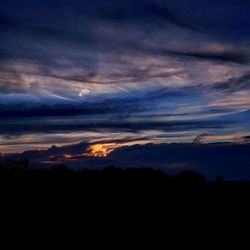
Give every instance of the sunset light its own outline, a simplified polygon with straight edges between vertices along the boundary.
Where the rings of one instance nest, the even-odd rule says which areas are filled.
[[[64,159],[72,159],[73,157],[73,155],[69,154],[65,154],[63,155]]]
[[[84,156],[95,157],[99,158],[103,157],[107,157],[114,149],[115,144],[95,144],[88,147],[87,153],[84,154]]]
[[[74,169],[99,169],[111,165],[117,165],[121,168],[147,167],[162,168],[172,171],[173,166],[190,166],[208,175],[227,175],[232,179],[250,179],[250,67],[250,1],[218,0],[97,0],[90,1],[76,0],[2,0],[0,7],[0,167],[8,158],[19,159],[27,158],[33,167],[46,168],[56,164],[62,164]],[[212,155],[210,147],[215,149]]]

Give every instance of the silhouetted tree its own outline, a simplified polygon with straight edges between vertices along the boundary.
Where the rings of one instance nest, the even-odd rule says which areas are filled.
[[[113,176],[120,176],[122,174],[122,170],[118,168],[113,165],[106,167],[105,169],[104,167],[103,173],[106,175],[115,177]]]
[[[205,187],[207,182],[206,181],[205,177],[201,174],[194,171],[182,171],[182,172],[178,174],[176,178],[178,183],[181,185],[189,187],[194,187],[201,188]]]
[[[16,164],[16,163],[12,158],[8,158],[4,161],[3,165],[4,163],[5,168],[9,169],[9,170],[14,168]]]
[[[45,188],[48,190],[56,190],[54,194],[62,196],[67,192],[77,191],[81,194],[93,196],[102,194],[104,198],[109,197],[116,199],[119,197],[133,197],[136,199],[139,197],[147,199],[151,202],[154,198],[158,201],[164,201],[168,195],[174,194],[182,192],[186,195],[186,191],[197,194],[200,190],[203,195],[210,191],[213,195],[219,192],[220,196],[233,191],[239,192],[246,191],[250,192],[250,183],[239,184],[229,183],[225,185],[221,176],[216,177],[215,185],[207,183],[203,175],[194,171],[184,171],[180,173],[175,177],[167,174],[163,171],[151,168],[131,168],[123,169],[112,166],[107,167],[101,171],[95,170],[88,170],[76,171],[69,169],[64,165],[56,165],[48,169],[33,169],[27,158],[16,160],[9,158],[4,161],[0,162],[0,176],[1,178],[0,185],[5,185],[9,188],[17,190],[24,185],[27,187],[24,192],[35,187],[41,190]],[[93,190],[95,190],[95,195],[92,195]],[[222,185],[223,189],[220,188]]]
[[[5,167],[1,161],[0,163],[0,173],[6,172],[5,171]]]
[[[31,169],[31,168],[29,160],[26,158],[20,160],[16,163],[16,167],[21,170],[24,171],[32,170]]]
[[[56,166],[51,167],[49,171],[54,174],[60,175],[64,175],[70,172],[70,171],[67,167],[67,166],[60,164],[58,165],[54,165]]]
[[[217,188],[222,188],[224,183],[223,177],[221,176],[217,176],[216,179],[215,184]]]

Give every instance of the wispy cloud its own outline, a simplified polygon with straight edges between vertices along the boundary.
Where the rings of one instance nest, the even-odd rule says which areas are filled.
[[[168,141],[166,133],[173,133],[176,140],[185,141],[203,133],[213,134],[219,140],[239,132],[248,133],[246,118],[239,119],[232,115],[250,109],[249,90],[249,61],[250,55],[249,46],[249,4],[246,0],[236,4],[232,1],[212,1],[148,0],[107,1],[95,0],[87,3],[83,1],[21,1],[4,1],[0,8],[0,133],[2,137],[0,143],[10,150],[13,142],[9,136],[14,135],[22,137],[15,147],[21,147],[21,141],[29,144],[29,148],[39,148],[30,139],[31,134],[38,137],[42,147],[54,142],[69,144],[68,134],[78,134],[77,141],[86,139],[86,133],[90,131],[98,133],[96,140],[117,140],[115,134],[120,133],[124,135],[135,133],[145,142],[154,142],[162,137]],[[179,137],[180,132],[186,133],[186,137]],[[64,134],[63,138],[58,139],[57,134]],[[42,137],[51,139],[44,141]],[[29,142],[25,142],[25,135]],[[109,133],[110,138],[105,137]],[[149,137],[144,133],[150,133]]]

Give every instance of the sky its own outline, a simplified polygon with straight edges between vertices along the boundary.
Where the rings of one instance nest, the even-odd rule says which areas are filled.
[[[140,146],[142,151],[149,145],[157,146],[183,144],[231,143],[236,144],[248,143],[250,136],[250,21],[250,3],[246,0],[116,0],[67,0],[2,0],[0,8],[0,153],[5,154],[21,153],[25,151],[48,150],[53,145],[64,148],[85,144],[81,152],[66,152],[65,160],[75,156],[103,158],[124,148]]]

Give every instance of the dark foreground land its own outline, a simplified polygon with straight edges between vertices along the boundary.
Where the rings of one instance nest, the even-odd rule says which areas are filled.
[[[214,182],[208,182],[202,174],[192,171],[182,171],[176,177],[159,170],[149,168],[131,169],[122,169],[111,166],[107,167],[100,171],[94,170],[89,170],[75,171],[63,165],[57,165],[47,169],[33,169],[26,159],[17,161],[8,160],[0,165],[0,190],[3,195],[10,193],[14,195],[25,196],[36,194],[32,197],[35,198],[40,194],[56,198],[65,197],[63,198],[78,196],[79,199],[90,198],[111,198],[115,200],[126,198],[135,198],[137,201],[141,199],[165,201],[169,198],[178,196],[187,198],[195,196],[196,198],[209,197],[229,197],[238,196],[243,194],[247,199],[250,194],[250,182],[225,182],[222,177],[218,177]]]
[[[32,222],[30,229],[44,226],[46,231],[50,230],[54,233],[53,228],[48,227],[53,221],[57,231],[60,227],[67,233],[74,229],[78,231],[73,225],[76,223],[80,229],[84,228],[95,236],[98,229],[103,234],[112,224],[112,230],[118,234],[117,228],[129,228],[129,232],[134,231],[136,236],[139,232],[135,225],[142,230],[153,232],[156,228],[164,230],[164,226],[173,232],[172,224],[177,228],[176,235],[185,227],[184,234],[191,233],[190,229],[195,223],[197,232],[201,225],[205,227],[212,223],[213,230],[226,223],[231,224],[235,216],[237,221],[244,222],[249,216],[250,186],[248,182],[231,183],[225,182],[219,176],[215,182],[209,182],[199,173],[189,171],[180,173],[175,177],[158,170],[148,168],[134,169],[121,169],[110,166],[101,171],[85,170],[76,172],[62,165],[56,166],[49,169],[34,169],[30,167],[28,161],[24,160],[16,162],[8,162],[8,166],[5,164],[0,166],[0,195],[1,213],[1,218],[7,220],[7,224],[13,231],[13,226],[18,221],[21,232],[26,225],[29,218]],[[155,225],[161,222],[161,227]],[[152,222],[154,226],[149,226]]]

